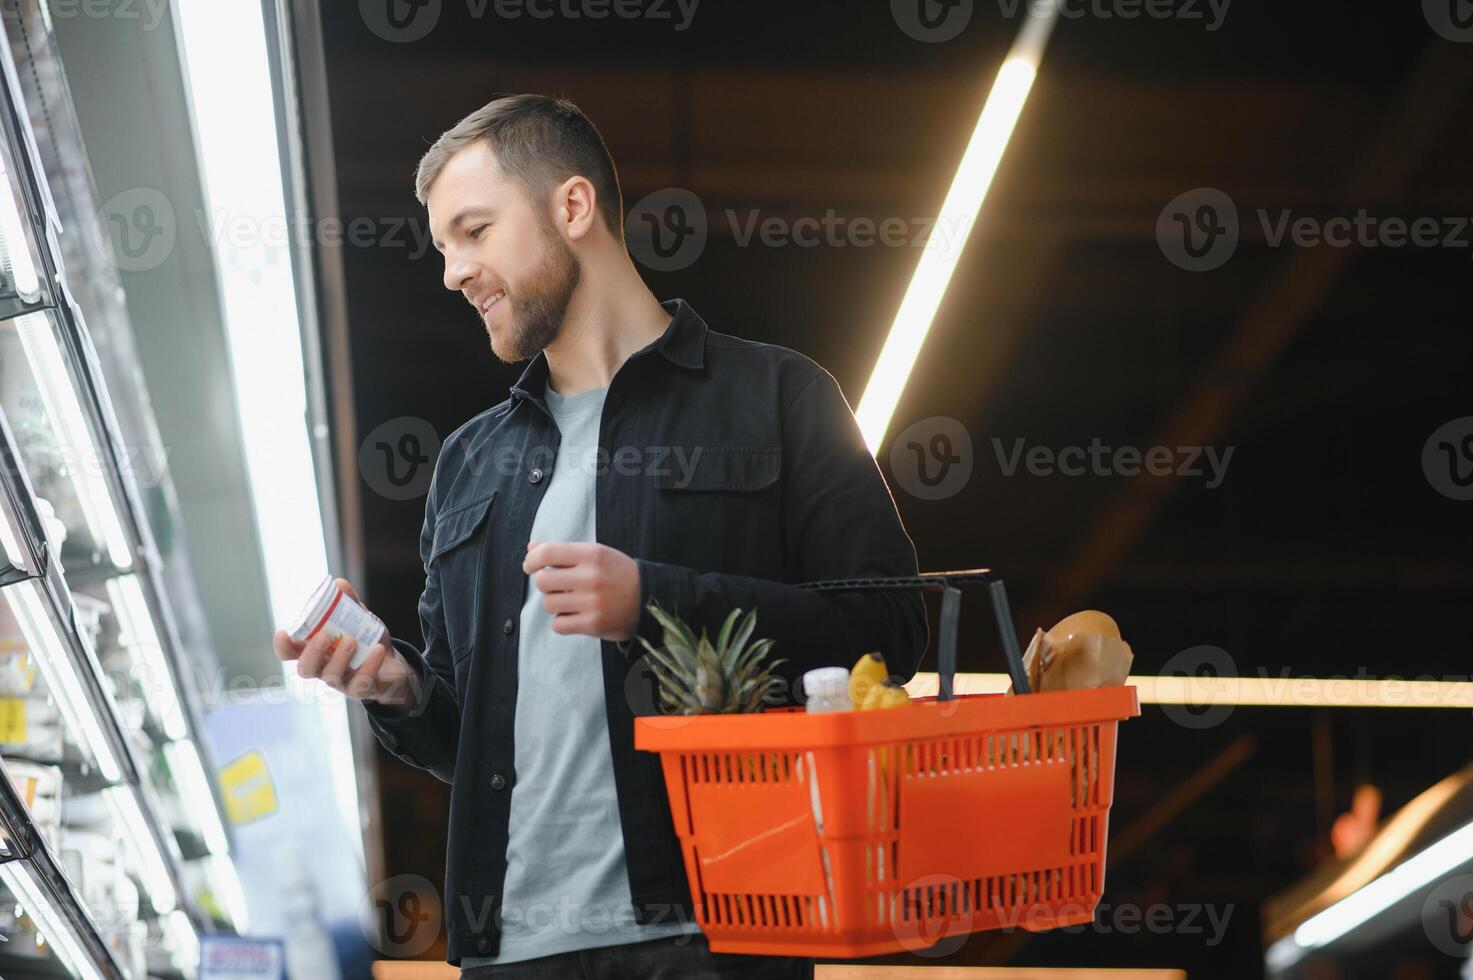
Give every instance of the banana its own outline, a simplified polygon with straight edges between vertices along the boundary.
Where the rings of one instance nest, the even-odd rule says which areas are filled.
[[[871,687],[862,703],[857,706],[862,710],[872,710],[893,708],[908,705],[910,701],[909,695],[904,687],[880,683]]]
[[[849,698],[854,708],[861,708],[872,690],[880,685],[888,676],[888,669],[882,656],[877,653],[865,653],[855,664],[851,671],[848,689]]]

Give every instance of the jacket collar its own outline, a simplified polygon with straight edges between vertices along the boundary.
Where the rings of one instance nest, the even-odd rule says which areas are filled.
[[[629,361],[656,350],[674,365],[691,370],[703,369],[707,325],[685,300],[678,298],[661,302],[661,307],[673,317],[663,335],[630,356]],[[545,353],[539,350],[510,390],[514,402],[522,398],[529,398],[541,404],[546,387],[548,370]]]

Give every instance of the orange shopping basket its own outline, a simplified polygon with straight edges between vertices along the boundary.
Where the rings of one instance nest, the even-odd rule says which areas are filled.
[[[1002,582],[985,569],[893,579],[858,579],[805,583],[814,590],[927,589],[943,593],[938,653],[941,694],[896,709],[809,714],[791,709],[744,715],[654,716],[636,718],[635,747],[660,754],[676,832],[680,838],[697,921],[716,952],[853,958],[929,948],[946,937],[982,930],[1018,927],[1038,931],[1091,921],[1103,889],[1108,814],[1113,792],[1117,723],[1140,714],[1135,689],[1129,686],[1040,694],[952,696],[960,584],[987,584],[1016,693],[1029,690]]]

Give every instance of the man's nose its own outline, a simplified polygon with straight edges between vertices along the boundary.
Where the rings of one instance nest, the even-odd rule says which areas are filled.
[[[453,291],[463,291],[467,285],[475,277],[475,269],[471,263],[448,255],[446,261],[444,279],[444,284],[447,289]]]

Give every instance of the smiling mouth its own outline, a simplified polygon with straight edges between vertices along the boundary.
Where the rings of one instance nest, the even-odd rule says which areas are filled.
[[[506,296],[505,290],[499,290],[489,296],[478,305],[478,310],[482,316],[483,320],[488,318],[492,309],[498,305]]]

